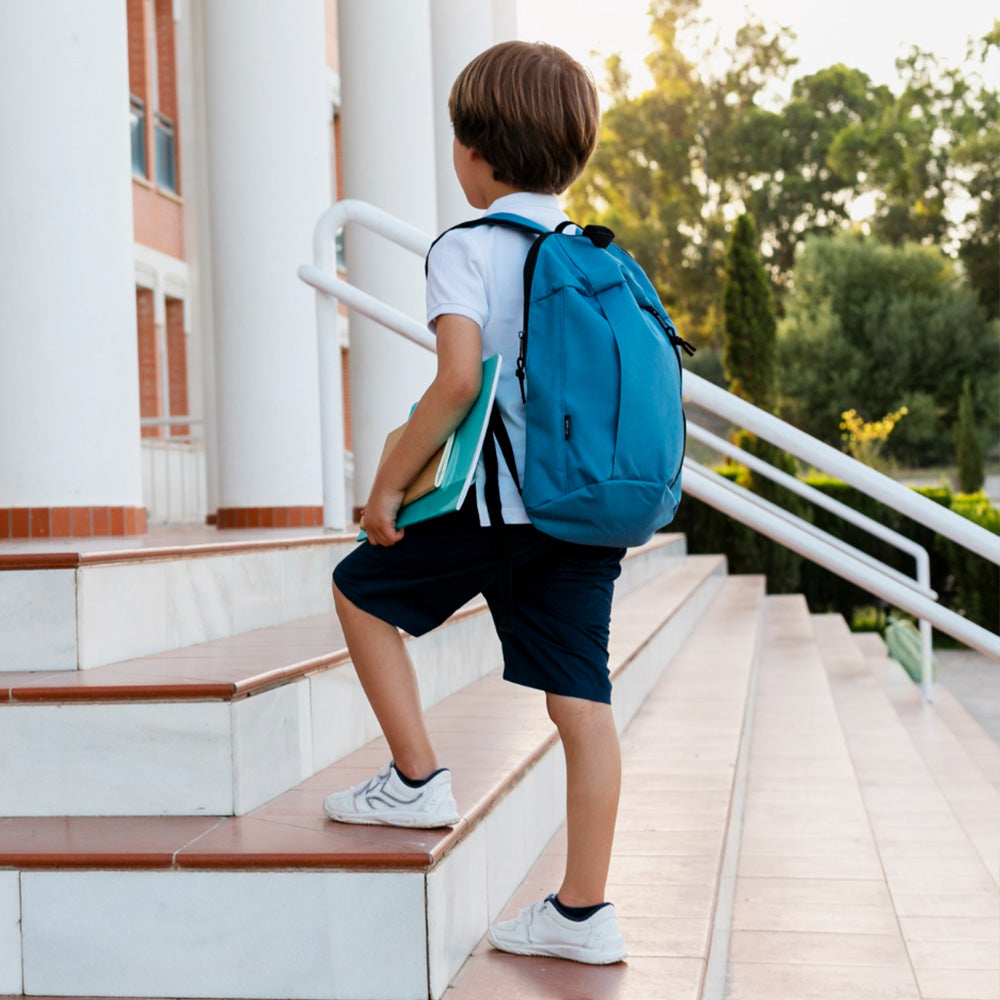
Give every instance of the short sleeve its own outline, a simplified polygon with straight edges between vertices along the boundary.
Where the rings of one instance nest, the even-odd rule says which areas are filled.
[[[433,332],[437,317],[447,314],[461,315],[471,319],[483,329],[488,315],[487,291],[483,262],[475,228],[445,232],[429,253],[426,290],[427,324]]]

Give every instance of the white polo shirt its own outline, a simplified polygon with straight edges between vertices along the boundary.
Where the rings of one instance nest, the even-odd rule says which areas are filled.
[[[448,231],[434,246],[429,256],[426,295],[428,325],[433,333],[437,317],[451,313],[472,319],[481,328],[483,359],[499,353],[503,359],[496,398],[515,453],[519,476],[523,476],[525,444],[525,411],[516,374],[519,337],[523,324],[523,265],[533,238],[496,225]],[[510,213],[520,215],[551,229],[567,219],[555,195],[519,192],[496,199],[483,214]],[[500,497],[505,524],[530,524],[519,494],[502,456],[498,456]],[[480,457],[475,479],[480,524],[490,524],[485,502],[485,468]]]

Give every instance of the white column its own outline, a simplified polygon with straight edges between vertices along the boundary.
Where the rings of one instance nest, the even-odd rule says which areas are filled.
[[[324,41],[324,0],[296,0],[292,3],[247,3],[243,0],[212,0],[203,5],[205,101],[215,352],[219,509],[321,505],[317,352],[313,296],[297,277],[297,266],[312,259],[312,228],[329,199],[329,134]]]
[[[447,104],[452,85],[459,73],[475,56],[495,44],[516,37],[516,6],[513,0],[431,0],[435,130],[437,172],[438,229],[442,230],[480,213],[468,205],[452,169],[452,130]]]
[[[0,35],[0,429],[0,507],[136,506],[142,506],[130,158],[126,13],[124,3],[81,4],[76,0],[38,0],[6,5]]]
[[[188,272],[185,318],[192,331],[191,350],[188,355],[188,369],[191,389],[190,413],[203,419],[202,431],[205,453],[205,498],[208,513],[218,510],[218,456],[214,321],[212,296],[211,237],[207,151],[208,145],[205,100],[205,68],[202,0],[180,0],[179,18],[177,22],[177,72],[179,115],[182,126],[181,187],[184,194],[184,249]]]
[[[368,201],[432,235],[437,227],[433,100],[429,0],[348,0],[339,4],[340,51],[341,55],[343,172],[345,196]],[[405,420],[411,407],[432,379],[435,367],[433,355],[362,317],[352,313],[350,335],[351,394],[356,505],[364,504],[387,431]],[[356,227],[349,227],[344,241],[349,280],[418,319],[425,315],[423,260]]]

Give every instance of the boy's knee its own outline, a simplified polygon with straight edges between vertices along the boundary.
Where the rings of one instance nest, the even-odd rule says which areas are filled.
[[[560,729],[575,725],[585,725],[596,718],[603,716],[611,708],[606,703],[579,698],[546,693],[546,705],[549,717],[554,724]]]

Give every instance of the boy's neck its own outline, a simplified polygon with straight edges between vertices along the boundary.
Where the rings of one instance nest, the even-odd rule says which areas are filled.
[[[537,192],[531,192],[523,189],[512,187],[508,185],[503,185],[504,189],[495,195],[486,206],[486,210],[492,207],[493,203],[500,198],[515,194],[533,194]]]

